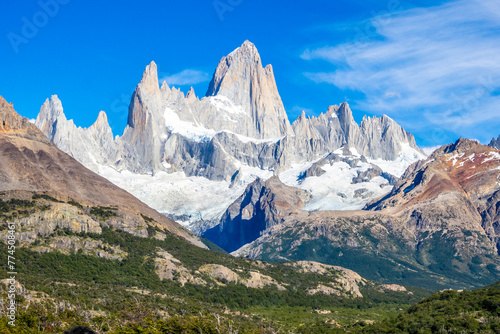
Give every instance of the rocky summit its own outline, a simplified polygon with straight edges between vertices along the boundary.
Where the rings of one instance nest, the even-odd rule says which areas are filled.
[[[497,139],[493,138],[488,145],[496,149],[500,149],[500,135]]]

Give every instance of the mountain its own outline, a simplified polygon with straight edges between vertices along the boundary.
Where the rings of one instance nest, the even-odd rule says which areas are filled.
[[[135,195],[149,205],[179,221],[194,231],[201,232],[218,224],[228,206],[244,192],[246,187],[258,177],[264,180],[278,174],[287,186],[301,187],[298,177],[315,162],[336,151],[346,148],[353,154],[380,168],[384,172],[398,178],[409,164],[425,156],[415,143],[413,136],[387,116],[367,118],[358,126],[347,103],[329,107],[327,112],[316,117],[301,116],[290,124],[278,91],[271,64],[264,67],[256,46],[246,40],[240,47],[221,59],[215,70],[205,97],[198,98],[192,88],[186,95],[178,89],[158,82],[157,65],[153,62],[147,66],[131,98],[127,125],[122,135],[113,137],[104,113],[100,113],[95,125],[87,129],[77,127],[63,115],[61,102],[54,96],[44,103],[35,123],[57,146],[94,171]],[[311,192],[313,204],[305,203],[307,209],[362,208],[368,201],[389,191],[383,180],[377,179],[365,195],[354,198],[354,191],[338,196],[340,190],[322,186],[319,193],[305,181],[303,189]],[[317,202],[318,197],[331,197],[332,201]],[[353,173],[362,172],[360,168],[353,166]]]
[[[87,128],[77,127],[72,120],[67,120],[63,110],[62,103],[55,94],[44,102],[35,121],[35,125],[60,149],[73,157],[77,157],[79,161],[87,167],[95,170],[95,165],[100,164],[104,165],[114,163],[116,158],[116,151],[113,139],[112,131],[108,123],[105,111],[100,112],[96,121],[91,127]]]
[[[500,188],[500,152],[490,147],[465,139],[461,139],[439,149],[426,159],[412,164],[387,195],[370,203],[361,211],[298,211],[282,213],[283,222],[262,231],[259,238],[237,250],[232,254],[273,261],[292,260],[313,260],[328,264],[345,266],[371,279],[392,282],[405,282],[415,285],[433,287],[475,287],[493,282],[499,278],[498,228],[500,216],[498,212]],[[225,222],[226,229],[230,229],[231,222]]]
[[[13,109],[13,105],[6,102],[4,98],[0,96],[0,188],[3,197],[9,200],[18,196],[25,201],[40,197],[40,202],[53,201],[46,209],[24,218],[19,222],[25,231],[21,233],[21,237],[32,244],[40,235],[45,236],[55,231],[56,228],[68,228],[76,233],[81,232],[101,233],[102,228],[91,216],[110,216],[105,221],[107,226],[126,231],[135,235],[148,236],[148,226],[154,226],[184,238],[201,247],[206,246],[194,235],[116,186],[104,178],[92,172],[68,155],[57,148],[37,127],[21,116]],[[51,225],[45,225],[44,220],[52,220]]]
[[[500,254],[497,233],[499,232],[500,214],[496,209],[500,199],[500,185],[498,181],[500,174],[500,151],[467,139],[460,139],[456,142],[436,150],[426,161],[419,162],[413,165],[405,172],[405,176],[396,184],[391,193],[379,201],[369,204],[368,208],[373,210],[402,211],[410,207],[424,217],[431,215],[449,217],[448,225],[453,221],[461,228],[466,227],[470,230],[484,231],[492,243],[496,254]],[[453,208],[448,207],[453,202]]]
[[[500,135],[497,139],[493,138],[488,145],[496,149],[500,149]]]
[[[0,241],[0,260],[16,267],[15,281],[7,279],[0,281],[0,295],[4,299],[16,289],[16,326],[14,332],[31,332],[34,326],[61,333],[76,324],[88,326],[102,332],[148,331],[179,332],[183,330],[214,332],[221,331],[293,331],[315,326],[315,322],[331,322],[335,316],[330,309],[315,317],[319,308],[341,307],[349,317],[348,324],[365,316],[361,313],[353,317],[352,309],[372,308],[375,303],[382,311],[388,302],[396,306],[418,300],[425,292],[396,285],[385,285],[369,281],[349,269],[307,261],[274,264],[235,258],[225,253],[208,250],[200,239],[177,224],[144,204],[125,191],[89,170],[54,145],[37,127],[15,112],[13,106],[0,97]],[[300,207],[301,203],[294,195],[284,196],[275,177],[267,181],[269,202],[274,197]],[[12,333],[8,317],[3,313],[0,317],[0,332]],[[8,248],[10,226],[15,226],[16,248]],[[297,324],[283,321],[292,313],[300,320]],[[260,207],[271,214],[279,214],[279,207]],[[272,319],[265,313],[277,310],[287,316],[273,315]],[[7,278],[7,267],[3,267],[0,274]]]
[[[246,40],[241,46],[220,60],[206,93],[206,97],[224,97],[235,104],[241,106],[245,114],[244,120],[238,119],[237,126],[233,131],[251,138],[264,139],[275,138],[293,134],[292,130],[276,85],[272,66],[268,65],[263,69],[261,58],[254,44]],[[210,128],[217,130],[218,125],[207,123],[216,119],[207,115],[201,119],[203,124]],[[233,130],[227,128],[227,123],[219,129],[224,130]]]
[[[205,231],[204,236],[225,250],[229,252],[239,249],[242,246],[253,241],[259,237],[261,232],[281,223],[284,221],[283,214],[287,215],[296,210],[301,209],[310,196],[308,192],[295,188],[284,185],[276,175],[265,181],[259,178],[247,186],[243,195],[228,208],[226,212],[222,217],[220,224],[209,230]]]
[[[308,160],[319,154],[331,152],[343,146],[348,146],[360,154],[372,159],[395,160],[399,154],[409,150],[423,153],[416,144],[413,136],[402,128],[397,123],[387,116],[369,118],[365,116],[360,126],[355,122],[349,105],[345,102],[338,106],[330,106],[325,114],[321,114],[317,117],[306,118],[304,112],[292,125],[296,138],[295,146],[301,148],[297,150],[302,154],[309,154]]]

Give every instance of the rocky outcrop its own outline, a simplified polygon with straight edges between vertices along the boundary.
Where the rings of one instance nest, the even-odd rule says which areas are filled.
[[[18,225],[20,230],[19,235],[20,242],[32,244],[36,241],[53,235],[56,229],[67,229],[74,233],[90,233],[101,234],[102,230],[100,223],[96,221],[76,207],[65,203],[43,202],[51,207],[46,210],[34,213],[28,217],[18,219]]]
[[[401,292],[405,292],[408,290],[403,286],[395,284],[382,284],[378,287],[380,291],[392,291]]]
[[[207,264],[199,267],[199,272],[204,273],[211,277],[211,278],[216,280],[224,284],[227,283],[238,283],[240,277],[237,273],[230,269],[222,265],[216,264]]]
[[[260,233],[275,225],[280,224],[289,215],[301,209],[309,198],[309,194],[302,190],[286,186],[280,181],[278,177],[273,177],[265,181],[258,179],[256,180],[247,187],[244,194],[230,206],[222,218],[220,224],[205,232],[203,236],[215,243],[227,251],[233,251],[239,248],[245,244],[258,238]]]
[[[60,236],[45,240],[42,245],[30,247],[33,250],[42,253],[51,252],[56,250],[64,254],[69,254],[72,252],[78,252],[80,249],[84,255],[91,255],[110,260],[123,260],[128,254],[122,250],[121,250],[119,246],[113,246],[103,242],[102,240],[95,240],[88,238],[83,238],[76,236]]]
[[[271,286],[276,287],[279,291],[287,290],[283,285],[279,284],[276,280],[269,276],[256,271],[250,271],[244,275],[240,275],[228,268],[224,266],[216,264],[206,264],[199,268],[199,272],[204,273],[216,280],[221,284],[234,283],[238,283],[250,288],[262,289],[267,286]]]
[[[29,119],[22,117],[15,111],[12,103],[8,103],[1,95],[0,98],[0,133],[6,136],[12,137],[16,137],[28,139],[40,142],[46,144],[50,144],[50,141],[38,130],[36,126],[30,123]]]
[[[154,259],[155,263],[155,271],[161,281],[162,280],[167,279],[177,281],[183,286],[188,282],[192,284],[199,285],[206,285],[205,281],[199,277],[194,276],[187,268],[183,266],[181,262],[169,253],[163,250],[157,252],[157,257]]]
[[[294,267],[299,268],[300,272],[307,273],[313,273],[325,276],[331,276],[333,281],[326,285],[320,284],[315,288],[308,291],[309,294],[313,294],[322,293],[328,295],[336,295],[350,297],[363,297],[360,291],[360,286],[364,286],[367,282],[367,280],[362,278],[360,275],[353,271],[342,267],[327,265],[311,261],[296,261],[298,262],[289,263],[289,265]]]
[[[497,139],[493,138],[488,145],[493,148],[498,149],[500,150],[500,135]]]
[[[287,289],[282,285],[278,283],[275,279],[267,275],[265,275],[259,272],[254,271],[250,271],[250,278],[244,279],[241,281],[243,285],[248,286],[246,287],[261,289],[267,286],[273,286],[277,288],[278,290],[283,291]]]

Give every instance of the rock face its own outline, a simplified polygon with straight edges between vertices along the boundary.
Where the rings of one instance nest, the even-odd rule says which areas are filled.
[[[500,135],[497,139],[493,138],[488,145],[491,147],[495,148],[496,149],[500,149]]]
[[[229,252],[236,250],[245,244],[251,242],[259,237],[261,232],[283,222],[286,216],[302,208],[309,197],[308,193],[299,189],[286,186],[280,181],[278,177],[273,177],[265,181],[258,179],[248,185],[244,194],[231,205],[223,216],[220,224],[205,232],[203,236],[207,238]]]
[[[341,296],[363,297],[360,291],[360,286],[366,285],[367,281],[354,271],[336,266],[332,266],[310,261],[298,261],[289,264],[297,268],[304,273],[313,273],[321,275],[328,275],[329,273],[336,272],[337,274],[332,284],[326,285],[318,285],[317,289],[312,289],[307,292],[310,294],[314,294],[321,293],[329,295],[333,294]]]
[[[69,229],[74,223],[79,226],[76,231],[91,232],[101,229],[71,205],[58,205],[59,202],[74,202],[87,207],[113,207],[114,216],[104,220],[105,224],[136,234],[147,236],[147,226],[152,225],[180,236],[204,248],[203,243],[195,236],[183,229],[177,224],[146,205],[125,191],[116,186],[104,178],[92,172],[51,143],[38,128],[15,112],[12,106],[0,96],[0,167],[0,189],[4,196],[13,196],[22,191],[27,200],[31,200],[31,195],[47,196],[54,199],[55,203],[50,203],[52,210],[34,213],[34,217],[28,217],[23,223],[43,233],[45,217],[52,225],[66,224]],[[57,100],[53,99],[52,104],[58,106]],[[62,116],[54,114],[56,121]],[[149,217],[151,222],[146,222],[144,217]],[[44,123],[46,127],[50,129],[50,123]],[[89,128],[95,130],[98,126]],[[106,120],[101,116],[101,121]]]
[[[334,265],[340,265],[354,270],[365,277],[390,282],[404,282],[415,285],[440,287],[448,285],[459,287],[477,286],[495,281],[500,277],[499,240],[499,215],[498,210],[500,195],[500,151],[469,140],[462,139],[436,150],[430,157],[411,165],[389,194],[368,204],[365,211],[321,211],[310,213],[298,211],[290,215],[281,223],[265,230],[258,239],[244,246],[232,254],[267,260],[313,260]]]
[[[276,280],[269,276],[256,271],[250,271],[248,274],[248,278],[241,277],[237,273],[226,267],[221,265],[213,264],[207,264],[199,268],[199,271],[206,274],[213,279],[217,280],[223,284],[228,283],[239,283],[247,287],[252,288],[261,289],[267,286],[272,286],[281,291],[287,290],[283,285],[279,284]]]
[[[237,132],[248,137],[262,139],[275,138],[292,134],[292,130],[275,82],[272,66],[268,65],[263,69],[261,58],[254,44],[246,40],[240,47],[221,59],[216,69],[205,96],[223,96],[234,103],[241,106],[246,116],[238,121],[238,126],[245,132]],[[218,126],[211,126],[207,124],[209,128],[218,128]]]
[[[46,245],[33,247],[32,250],[42,253],[55,251],[56,250],[64,254],[69,254],[81,250],[83,254],[96,256],[102,258],[122,261],[127,255],[127,253],[121,250],[119,246],[112,246],[101,241],[103,240],[94,240],[89,238],[83,239],[76,236],[67,237],[69,236],[61,236],[59,237],[55,237],[45,241]]]
[[[317,117],[306,118],[304,112],[292,125],[295,135],[294,146],[299,148],[297,152],[301,157],[309,160],[321,153],[332,152],[343,146],[355,149],[359,154],[375,159],[394,160],[402,152],[409,148],[421,153],[415,142],[414,137],[403,129],[394,121],[386,116],[369,118],[365,116],[360,126],[354,121],[351,109],[347,103],[343,103],[339,106],[330,106],[325,114],[321,114]]]
[[[155,270],[160,280],[168,279],[178,281],[183,287],[186,283],[190,283],[196,285],[206,285],[207,283],[202,279],[193,275],[190,270],[183,266],[181,262],[177,259],[167,252],[162,250],[157,253],[158,257],[155,258]]]
[[[116,141],[124,144],[124,150],[119,161],[118,165],[135,172],[151,172],[159,169],[162,163],[161,150],[162,142],[161,135],[165,133],[163,110],[163,103],[162,94],[159,87],[157,69],[156,63],[152,62],[146,68],[142,78],[132,96],[129,108],[128,123],[121,139]]]
[[[37,117],[35,124],[58,148],[72,156],[77,157],[78,161],[90,168],[95,170],[96,164],[106,165],[114,163],[117,154],[112,132],[107,120],[107,116],[105,112],[101,111],[95,123],[90,128],[81,128],[76,126],[72,120],[67,120],[63,110],[62,104],[57,95],[53,95],[50,99],[47,99],[41,108],[40,112]]]

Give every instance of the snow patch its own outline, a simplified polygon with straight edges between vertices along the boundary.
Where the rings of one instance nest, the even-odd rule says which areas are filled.
[[[245,116],[249,116],[248,115],[245,111],[242,106],[238,105],[236,105],[228,98],[222,95],[219,95],[215,96],[209,97],[209,101],[215,108],[216,106],[217,111],[221,111],[221,110],[231,114],[240,114]]]
[[[485,159],[484,159],[482,163],[484,163],[488,161],[495,160],[500,160],[500,154],[499,152],[495,152],[493,151],[488,154],[489,157]]]
[[[191,122],[181,120],[176,112],[170,108],[166,107],[164,112],[165,124],[167,128],[172,132],[183,136],[197,142],[204,142],[209,141],[213,138],[216,133],[216,131],[204,127],[199,125],[196,125]]]
[[[304,210],[310,211],[327,210],[358,210],[363,208],[368,202],[377,197],[385,195],[392,189],[387,180],[381,177],[376,177],[368,182],[353,184],[352,179],[358,175],[358,171],[362,172],[372,167],[369,163],[364,163],[360,162],[355,168],[351,168],[346,162],[336,162],[331,165],[327,163],[321,167],[326,172],[320,176],[311,176],[300,182],[299,177],[302,173],[311,167],[314,163],[309,163],[292,165],[291,169],[279,175],[281,181],[286,185],[299,188],[308,191],[311,195],[311,200],[305,205]]]
[[[459,154],[455,154],[446,160],[448,161],[452,161],[452,165],[455,166],[455,165],[461,157],[462,158],[465,154],[466,153],[463,153]]]
[[[222,131],[223,132],[229,133],[235,135],[241,142],[246,143],[250,143],[250,142],[258,144],[261,143],[266,143],[270,144],[275,143],[283,139],[285,136],[273,138],[265,139],[258,139],[245,136],[226,130]]]
[[[263,143],[274,143],[284,138],[284,137],[261,139],[253,138],[238,134],[228,130],[216,131],[212,129],[208,129],[200,125],[187,121],[182,121],[174,110],[167,107],[166,106],[164,114],[166,128],[173,133],[178,134],[196,142],[209,142],[216,134],[223,133],[228,133],[234,135],[243,143],[250,143],[250,142],[258,144]],[[161,135],[162,140],[166,140],[168,136],[164,134]]]
[[[411,147],[408,143],[400,143],[402,149],[398,156],[394,161],[390,160],[376,159],[366,159],[370,162],[376,165],[386,172],[398,177],[401,177],[409,166],[413,163],[419,160],[425,159],[427,157],[425,155]]]

